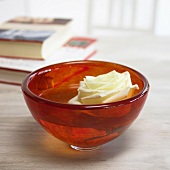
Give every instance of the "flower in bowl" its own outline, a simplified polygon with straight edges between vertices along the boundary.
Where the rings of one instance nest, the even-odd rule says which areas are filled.
[[[129,67],[115,63],[100,61],[84,61],[74,61],[56,64],[44,67],[37,70],[28,75],[24,80],[22,84],[22,90],[27,105],[32,115],[39,124],[48,132],[60,140],[69,144],[73,148],[79,150],[91,150],[112,140],[119,136],[128,129],[128,128],[138,116],[142,109],[146,100],[149,89],[149,84],[147,79],[139,72]],[[87,76],[97,76],[111,72],[114,70],[120,73],[129,72],[132,83],[138,87],[133,89],[133,93],[130,96],[118,101],[108,102],[97,104],[71,104],[67,102],[77,95],[77,90],[81,81]]]

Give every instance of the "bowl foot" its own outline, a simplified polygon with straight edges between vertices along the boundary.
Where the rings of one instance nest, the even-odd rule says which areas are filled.
[[[71,148],[78,151],[90,151],[98,149],[100,147],[96,147],[86,148],[79,147],[72,145],[70,145]]]

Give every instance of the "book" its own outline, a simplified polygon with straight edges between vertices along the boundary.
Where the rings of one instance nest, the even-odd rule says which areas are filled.
[[[0,56],[3,57],[14,58],[14,57],[18,58],[43,59],[49,58],[53,51],[60,47],[67,40],[72,36],[72,29],[71,27],[72,23],[72,19],[52,18],[41,18],[21,17],[17,17],[1,24],[0,27]]]
[[[96,49],[96,45],[97,39],[89,37],[83,37],[77,36],[79,37],[73,37],[71,38],[67,41],[57,50],[50,57],[45,60],[34,60],[26,59],[10,58],[6,58],[0,57],[0,82],[10,84],[21,85],[21,83],[25,76],[29,74],[29,73],[38,69],[45,66],[57,63],[79,60],[87,60],[91,58],[97,52]]]

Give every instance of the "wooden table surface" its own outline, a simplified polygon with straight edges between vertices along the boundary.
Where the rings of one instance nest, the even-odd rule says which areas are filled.
[[[123,135],[94,151],[88,152],[82,152],[73,150],[66,144],[51,136],[35,122],[27,108],[23,98],[21,90],[19,86],[0,84],[0,170],[51,170],[55,169],[70,170],[87,170],[91,169],[96,170],[170,170],[170,83],[170,38],[157,38],[145,36],[141,36],[139,37],[125,37],[99,38],[97,47],[98,49],[98,55],[91,59],[103,60],[121,63],[134,68],[143,73],[149,80],[151,87],[147,101],[140,115],[133,124]]]

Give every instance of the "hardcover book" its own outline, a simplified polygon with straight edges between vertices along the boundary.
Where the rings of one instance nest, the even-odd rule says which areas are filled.
[[[24,59],[10,58],[6,58],[0,57],[0,82],[3,83],[13,84],[20,85],[24,77],[31,72],[42,67],[53,64],[63,62],[78,60],[85,60],[90,59],[95,53],[96,55],[96,41],[98,41],[94,38],[86,37],[73,37],[71,38],[65,42],[62,47],[61,47],[53,53],[50,57],[45,60],[36,60]]]
[[[18,17],[20,18],[15,18],[6,22],[1,24],[0,27],[0,53],[1,57],[16,58],[20,58],[41,59],[45,59],[49,57],[53,52],[53,51],[62,46],[62,44],[72,36],[72,32],[71,25],[72,21],[71,19],[43,18]]]

